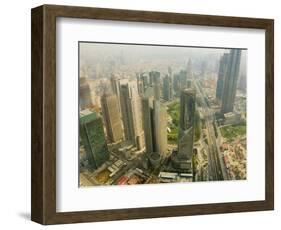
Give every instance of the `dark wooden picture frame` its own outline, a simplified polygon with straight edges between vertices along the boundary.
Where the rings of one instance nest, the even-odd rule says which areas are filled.
[[[252,211],[269,210],[274,210],[274,72],[274,20],[268,19],[246,18],[172,13],[137,11],[96,8],[48,5],[45,5],[32,9],[32,123],[32,160],[31,219],[36,222],[43,224],[56,224],[82,222],[133,219],[208,214]],[[56,17],[64,17],[142,22],[196,25],[264,29],[266,38],[265,64],[266,70],[265,76],[266,102],[265,126],[266,133],[265,172],[266,176],[265,187],[265,201],[257,201],[191,205],[156,207],[93,211],[65,212],[56,212],[56,21]]]

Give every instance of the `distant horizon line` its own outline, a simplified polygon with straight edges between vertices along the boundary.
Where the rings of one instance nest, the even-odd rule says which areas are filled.
[[[102,44],[120,45],[126,45],[131,46],[129,45],[142,46],[154,46],[161,47],[159,46],[168,47],[185,48],[190,48],[213,49],[233,49],[248,50],[248,48],[242,48],[224,47],[220,47],[202,46],[197,46],[179,45],[172,45],[160,44],[146,43],[148,44],[140,43],[130,43],[114,42],[110,42],[92,41],[78,41],[79,46],[81,44],[79,43]]]

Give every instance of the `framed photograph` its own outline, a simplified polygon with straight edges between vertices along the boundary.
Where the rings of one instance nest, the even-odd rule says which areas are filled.
[[[268,210],[274,210],[274,20],[268,19],[248,18],[110,9],[49,5],[44,5],[32,9],[32,200],[31,220],[43,224],[55,224],[193,215]]]

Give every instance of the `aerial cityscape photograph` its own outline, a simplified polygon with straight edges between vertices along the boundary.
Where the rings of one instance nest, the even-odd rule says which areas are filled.
[[[79,180],[79,187],[107,185],[125,185],[216,181],[247,180],[247,137],[246,133],[247,121],[247,49],[177,46],[87,42],[79,42]]]

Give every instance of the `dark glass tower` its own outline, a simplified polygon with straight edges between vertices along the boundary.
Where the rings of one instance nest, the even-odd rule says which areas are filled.
[[[104,132],[102,120],[97,114],[88,110],[84,110],[80,112],[80,137],[84,146],[89,162],[94,169],[96,169],[109,159],[109,152],[108,150]]]
[[[174,167],[183,172],[192,173],[192,159],[193,153],[194,131],[194,125],[195,109],[196,91],[190,88],[182,91],[180,99],[180,117],[179,122],[178,145],[178,151],[173,159],[173,163]]]
[[[225,75],[224,80],[222,95],[222,102],[221,113],[226,114],[224,113],[233,112],[234,104],[236,93],[237,85],[239,74],[240,63],[241,57],[241,50],[239,49],[232,49],[229,54],[229,58]]]
[[[149,73],[149,82],[151,86],[153,86],[155,93],[155,99],[158,100],[160,99],[161,92],[160,91],[160,72],[156,71],[152,71],[150,72]]]
[[[217,82],[216,93],[216,97],[220,102],[222,98],[222,97],[224,82],[224,80],[227,68],[228,60],[229,53],[224,53],[220,60],[219,65],[219,69]]]
[[[191,159],[193,150],[194,123],[195,109],[195,100],[196,94],[194,89],[187,89],[183,91],[182,90],[180,101],[180,113],[179,128],[178,141],[179,139],[178,148],[178,154],[180,158]]]
[[[173,91],[172,78],[168,75],[166,75],[163,80],[163,96],[164,100],[168,101],[172,100],[173,95]]]

